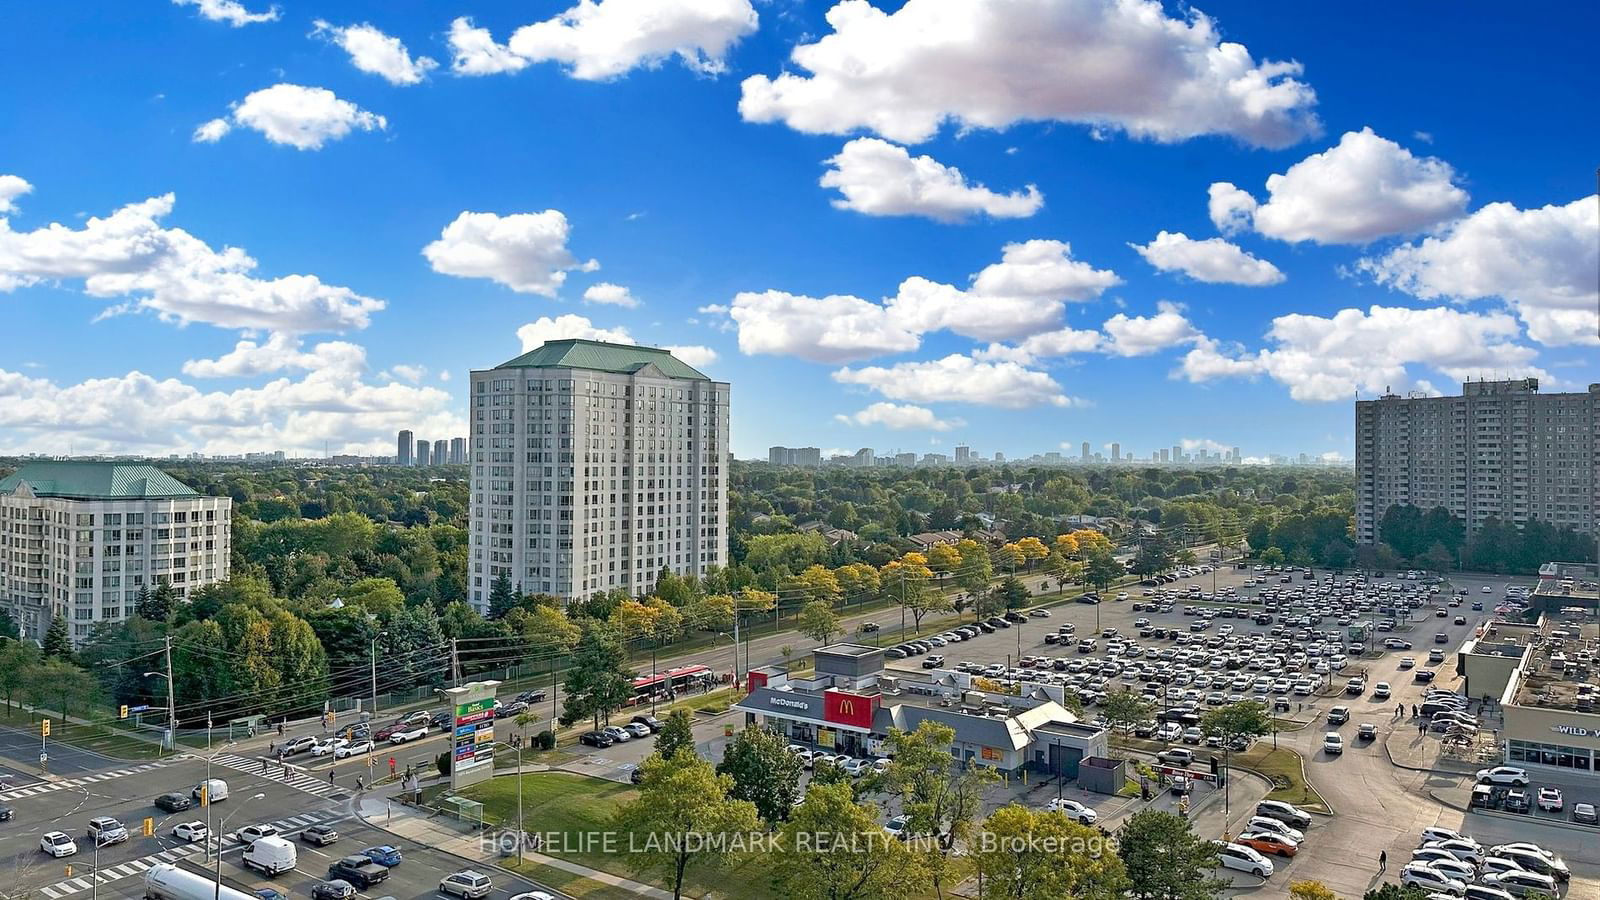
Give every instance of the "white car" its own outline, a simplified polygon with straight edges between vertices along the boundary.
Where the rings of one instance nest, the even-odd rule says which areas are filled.
[[[870,771],[872,764],[868,760],[859,758],[851,758],[841,764],[842,770],[848,775],[852,777],[859,777]]]
[[[369,739],[364,739],[359,741],[348,742],[343,746],[335,748],[333,755],[335,759],[347,758],[357,754],[369,752],[376,748],[373,741]]]
[[[407,726],[399,726],[390,735],[389,742],[393,744],[402,744],[412,740],[416,740],[424,737],[428,734],[429,726],[426,722]]]
[[[1482,845],[1459,831],[1439,826],[1434,826],[1422,829],[1419,846],[1424,846],[1430,843],[1442,841],[1458,841],[1470,844],[1478,848],[1481,853]]]
[[[1343,738],[1336,732],[1329,731],[1325,734],[1323,742],[1323,750],[1328,755],[1338,755],[1343,753]]]
[[[342,738],[333,739],[320,741],[313,744],[309,752],[314,756],[322,756],[335,753],[340,748],[349,744],[348,739]]]
[[[1537,794],[1537,806],[1540,810],[1556,812],[1563,810],[1563,795],[1559,789],[1552,787],[1540,787]]]
[[[59,831],[53,831],[42,836],[40,840],[40,850],[57,858],[73,855],[79,851],[75,842],[69,835]]]
[[[1525,870],[1515,870],[1507,872],[1487,874],[1481,880],[1484,885],[1501,889],[1516,896],[1525,896],[1532,895],[1546,897],[1558,896],[1558,886],[1555,879],[1550,876]]]
[[[1430,853],[1423,851],[1417,851],[1410,862],[1430,867],[1450,877],[1466,883],[1471,883],[1477,878],[1477,867],[1446,854]]]
[[[1220,841],[1212,841],[1218,851],[1219,862],[1222,867],[1246,872],[1262,878],[1270,878],[1274,871],[1274,864],[1257,851],[1252,848],[1236,843]]]
[[[193,821],[179,824],[173,828],[172,834],[178,839],[188,842],[197,842],[205,840],[208,836],[208,829],[204,822]]]
[[[1429,891],[1439,891],[1460,897],[1464,892],[1466,882],[1448,875],[1436,868],[1424,863],[1409,863],[1401,870],[1400,881],[1401,885],[1414,886]]]
[[[1422,848],[1441,850],[1446,852],[1458,859],[1476,866],[1481,864],[1484,857],[1482,847],[1475,842],[1464,840],[1444,840],[1425,843]]]
[[[1268,818],[1263,815],[1253,815],[1245,825],[1245,831],[1264,831],[1268,834],[1281,834],[1292,841],[1299,842],[1306,840],[1306,833],[1285,822],[1278,822],[1277,818]]]
[[[1477,771],[1476,780],[1480,784],[1484,783],[1522,787],[1528,786],[1530,779],[1528,772],[1524,769],[1506,766],[1501,766]]]
[[[627,730],[636,738],[648,737],[652,733],[648,725],[638,722],[632,722],[622,726]]]
[[[1093,825],[1099,819],[1096,811],[1075,800],[1068,798],[1058,798],[1050,800],[1046,808],[1048,812],[1060,812],[1084,825]]]
[[[268,824],[258,824],[245,825],[238,830],[237,837],[240,843],[247,844],[264,837],[274,837],[279,836],[280,832],[275,826]]]

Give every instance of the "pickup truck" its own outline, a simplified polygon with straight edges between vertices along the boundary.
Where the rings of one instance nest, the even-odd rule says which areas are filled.
[[[328,880],[340,879],[365,890],[389,877],[389,869],[373,861],[367,855],[353,855],[340,858],[328,867]]]

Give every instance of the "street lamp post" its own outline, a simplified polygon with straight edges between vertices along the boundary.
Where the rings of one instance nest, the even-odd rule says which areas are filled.
[[[231,740],[221,746],[213,753],[206,757],[206,770],[205,781],[202,787],[201,794],[206,809],[207,819],[207,841],[204,845],[204,851],[208,856],[210,852],[211,816],[212,799],[210,795],[212,770],[211,765],[215,757],[233,745],[235,741]],[[220,858],[220,839],[218,845],[218,855]]]
[[[523,777],[523,749],[504,742],[498,742],[498,746],[515,751],[517,755],[517,807],[518,829],[517,842],[518,863],[523,862],[523,846],[525,842],[525,825],[523,813],[522,783]]]
[[[219,833],[217,837],[217,852],[215,858],[214,900],[220,900],[221,874],[221,838]],[[227,821],[228,821],[244,809],[245,805],[252,801],[264,799],[264,793],[257,793],[241,802],[239,808],[219,822],[219,831],[225,831]],[[207,839],[208,843],[212,836],[208,827]]]

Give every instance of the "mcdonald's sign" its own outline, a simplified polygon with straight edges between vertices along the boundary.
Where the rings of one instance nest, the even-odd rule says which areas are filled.
[[[834,690],[824,691],[824,721],[861,728],[870,728],[879,703],[879,697],[855,694]]]

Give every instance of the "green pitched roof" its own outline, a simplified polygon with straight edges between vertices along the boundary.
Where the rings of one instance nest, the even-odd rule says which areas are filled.
[[[674,378],[709,381],[709,377],[672,356],[670,351],[664,349],[577,339],[565,339],[547,342],[535,349],[502,364],[496,368],[543,368],[558,367],[584,369],[624,374],[630,374],[652,363],[664,374]]]
[[[148,464],[91,461],[52,461],[27,463],[14,473],[0,481],[0,493],[13,494],[20,483],[26,481],[36,496],[73,499],[153,499],[197,496],[197,492],[158,468]]]

